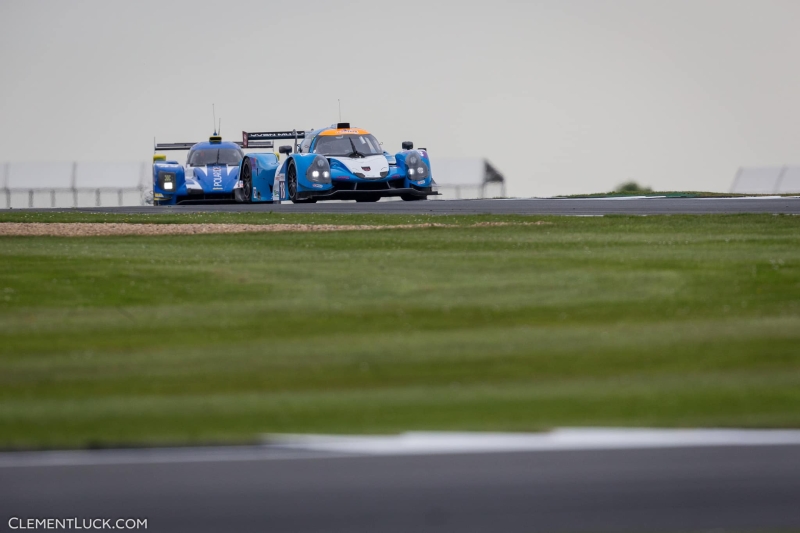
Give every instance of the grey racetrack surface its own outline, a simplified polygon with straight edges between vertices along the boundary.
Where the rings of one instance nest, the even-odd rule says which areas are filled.
[[[684,198],[614,199],[538,199],[432,200],[419,202],[383,201],[376,203],[334,202],[322,202],[315,204],[233,204],[205,205],[109,207],[73,209],[56,209],[60,211],[72,211],[114,213],[174,213],[229,212],[339,213],[348,214],[356,213],[417,214],[510,214],[533,215],[596,215],[617,214],[640,215],[679,214],[769,213],[800,214],[800,198],[794,197],[778,198],[710,198],[706,199]],[[33,209],[32,211],[53,211],[53,209]]]
[[[273,451],[263,456],[256,448],[227,449],[227,459],[215,461],[212,455],[198,462],[91,464],[67,466],[10,466],[7,453],[0,461],[0,531],[8,530],[8,517],[132,517],[148,519],[148,532],[399,532],[670,531],[740,531],[800,529],[800,446],[763,446],[759,447],[685,448],[645,450],[563,451],[432,456],[363,457],[305,457]],[[231,460],[230,453],[242,453],[241,460]]]

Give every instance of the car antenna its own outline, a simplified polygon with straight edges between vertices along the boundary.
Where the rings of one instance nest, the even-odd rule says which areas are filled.
[[[212,109],[213,121],[214,131],[213,135],[216,136],[218,135],[216,130],[217,126],[217,124],[215,112],[215,106],[212,102]]]
[[[221,117],[219,120],[219,126],[217,130],[217,135],[221,136]]]

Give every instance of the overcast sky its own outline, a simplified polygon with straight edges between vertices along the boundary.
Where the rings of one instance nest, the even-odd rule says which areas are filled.
[[[374,133],[393,152],[407,139],[430,149],[434,176],[437,156],[486,156],[507,177],[510,195],[522,196],[604,191],[630,178],[658,189],[727,190],[738,166],[800,163],[800,0],[580,0],[406,1],[360,0],[232,1],[0,0],[0,161],[133,161],[151,157],[153,136],[164,143],[206,139],[212,130],[211,103],[215,103],[225,137],[238,141],[241,131],[308,129],[337,121],[337,98],[342,100],[343,119]]]

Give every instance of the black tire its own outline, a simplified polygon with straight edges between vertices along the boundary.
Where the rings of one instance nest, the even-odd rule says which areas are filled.
[[[423,201],[427,200],[427,196],[405,195],[401,195],[401,199],[404,201]]]
[[[294,203],[296,203],[297,197],[297,185],[296,168],[293,162],[290,162],[288,166],[286,179],[289,199]]]
[[[299,204],[305,203],[308,204],[316,203],[317,200],[312,198],[308,199],[299,199],[298,197],[296,168],[293,162],[289,164],[287,172],[287,185],[289,197],[292,203]]]
[[[243,203],[252,203],[252,172],[249,160],[245,159],[242,165],[241,174],[240,178],[243,185],[242,189]]]
[[[377,202],[381,199],[380,195],[376,194],[375,195],[369,194],[371,195],[363,195],[359,197],[356,198],[356,202],[360,203]]]

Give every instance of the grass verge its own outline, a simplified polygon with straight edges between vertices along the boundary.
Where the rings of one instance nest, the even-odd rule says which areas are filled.
[[[67,213],[53,216],[59,221],[164,222],[399,224],[437,222],[454,226],[356,232],[66,238],[46,237],[0,237],[0,447],[9,449],[245,441],[265,432],[389,432],[407,430],[534,430],[563,425],[800,427],[800,217],[760,215],[570,218],[549,217],[232,214],[126,216]],[[551,224],[466,227],[481,221],[541,221]],[[12,214],[42,223],[50,214]]]

